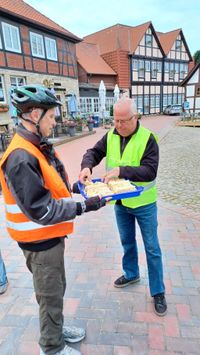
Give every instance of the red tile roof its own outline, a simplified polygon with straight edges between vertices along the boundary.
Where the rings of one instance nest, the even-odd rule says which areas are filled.
[[[87,42],[94,43],[98,43],[100,50],[100,54],[102,54],[115,51],[115,50],[119,49],[127,51],[130,53],[134,53],[142,38],[147,30],[151,26],[151,22],[148,22],[134,27],[132,26],[128,26],[120,24],[115,25],[94,33],[86,36],[84,38]]]
[[[50,19],[44,15],[22,0],[0,0],[0,11],[3,11],[14,16],[25,20],[31,23],[37,24],[43,27],[53,31],[55,32],[56,31],[58,35],[60,34],[72,39],[75,42],[82,40],[76,36]]]
[[[92,74],[115,75],[117,75],[113,69],[106,63],[100,55],[98,46],[94,44],[88,43],[84,41],[82,42],[77,44],[76,47],[77,60],[80,65],[84,68],[87,73]]]
[[[171,31],[166,33],[156,32],[157,34],[163,49],[165,53],[165,55],[167,55],[171,49],[174,43],[181,31],[181,29],[177,29],[173,31]]]

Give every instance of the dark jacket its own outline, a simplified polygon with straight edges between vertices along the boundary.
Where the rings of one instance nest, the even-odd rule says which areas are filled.
[[[4,173],[10,190],[24,214],[33,221],[41,224],[42,225],[52,224],[74,219],[77,214],[80,214],[81,206],[73,200],[56,200],[51,197],[50,191],[45,188],[43,179],[38,160],[28,152],[22,148],[23,149],[17,149],[10,154],[3,167]],[[58,171],[69,191],[70,187],[65,173],[64,166],[56,156],[52,145],[46,139],[41,143],[39,136],[30,132],[21,125],[17,128],[17,133],[40,149],[48,161]],[[53,246],[59,242],[59,238],[53,239],[38,243],[19,243],[21,248],[31,250],[43,250]]]
[[[152,133],[150,136],[139,167],[123,166],[120,167],[120,173],[119,178],[126,178],[134,182],[135,181],[146,182],[153,181],[156,177],[158,168],[159,158],[159,152],[158,145]],[[107,145],[107,132],[100,141],[98,141],[92,149],[88,149],[83,157],[81,165],[81,169],[88,167],[92,171],[93,167],[99,164],[104,157],[106,157]],[[120,144],[121,154],[122,154],[127,144],[131,138],[137,131],[139,127],[139,123],[138,121],[136,130],[128,137],[124,137],[120,136]],[[119,134],[115,128],[114,130],[114,134]]]

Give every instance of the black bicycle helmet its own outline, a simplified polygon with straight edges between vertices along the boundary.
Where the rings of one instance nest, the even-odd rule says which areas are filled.
[[[33,108],[40,108],[46,110],[58,106],[62,106],[61,102],[60,102],[50,90],[44,86],[40,85],[36,85],[32,84],[34,85],[27,85],[15,88],[11,94],[11,97],[12,103],[17,109],[19,116],[30,111]]]

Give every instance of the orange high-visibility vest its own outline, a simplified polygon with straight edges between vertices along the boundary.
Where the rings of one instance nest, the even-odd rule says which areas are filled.
[[[62,222],[51,225],[42,225],[34,222],[29,219],[18,206],[14,197],[10,191],[6,182],[2,167],[9,155],[16,149],[23,149],[30,153],[38,160],[41,170],[45,188],[51,192],[51,197],[57,200],[64,199],[71,199],[71,195],[62,179],[54,167],[49,164],[40,150],[33,144],[16,133],[3,156],[0,162],[0,178],[5,205],[6,213],[6,223],[8,232],[13,239],[19,242],[29,242],[45,240],[69,234],[73,232],[73,222]],[[34,188],[34,186],[31,187],[31,180],[30,182],[30,188]]]

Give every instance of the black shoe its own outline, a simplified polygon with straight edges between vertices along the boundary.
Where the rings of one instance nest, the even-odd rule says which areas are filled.
[[[114,285],[116,287],[120,288],[128,286],[130,284],[136,283],[136,282],[140,281],[140,277],[139,276],[133,279],[129,280],[124,277],[124,275],[122,275],[122,276],[115,280]]]
[[[162,293],[160,294],[154,295],[154,309],[155,313],[159,316],[164,316],[167,312],[167,305],[164,293]]]

